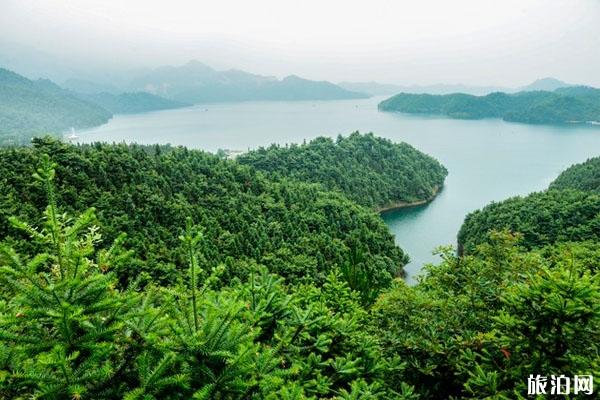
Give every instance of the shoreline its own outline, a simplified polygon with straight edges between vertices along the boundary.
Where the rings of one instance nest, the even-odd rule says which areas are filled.
[[[376,208],[375,211],[380,214],[390,211],[402,209],[415,207],[427,204],[433,201],[437,196],[443,189],[443,183],[442,185],[436,186],[433,193],[429,198],[412,202],[398,202],[388,206]]]

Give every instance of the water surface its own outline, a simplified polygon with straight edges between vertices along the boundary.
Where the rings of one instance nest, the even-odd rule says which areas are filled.
[[[404,141],[435,157],[447,167],[449,172],[444,189],[433,202],[425,206],[384,213],[382,217],[396,238],[397,243],[411,256],[411,263],[406,267],[409,281],[413,281],[424,263],[438,261],[432,252],[439,245],[455,244],[457,232],[466,214],[490,202],[543,189],[564,169],[572,164],[600,154],[600,128],[583,126],[576,127],[529,125],[504,122],[496,119],[471,121],[378,112],[376,105],[382,98],[357,100],[284,102],[253,102],[210,104],[181,109],[115,117],[108,124],[79,133],[81,142],[101,141],[134,142],[147,144],[168,143],[213,151],[218,149],[245,150],[275,143],[298,143],[321,135],[336,136],[354,131],[369,132],[398,141]]]

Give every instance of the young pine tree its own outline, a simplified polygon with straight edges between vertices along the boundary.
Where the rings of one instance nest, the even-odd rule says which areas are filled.
[[[55,166],[46,155],[33,178],[45,188],[48,204],[43,214],[43,225],[38,228],[16,219],[11,219],[12,226],[24,232],[45,250],[41,253],[31,257],[18,255],[11,247],[0,245],[0,398],[95,399],[117,397],[121,383],[111,381],[116,372],[124,369],[127,359],[121,356],[128,339],[125,321],[135,301],[135,297],[117,290],[114,276],[107,270],[109,265],[124,261],[129,254],[121,250],[122,237],[108,250],[96,252],[95,247],[101,236],[94,225],[94,210],[90,209],[74,219],[60,213],[55,200],[53,183],[55,172]]]
[[[180,238],[184,245],[189,267],[187,279],[180,287],[165,289],[163,293],[164,321],[168,327],[168,334],[156,336],[148,342],[147,350],[136,361],[140,385],[126,394],[126,400],[151,399],[194,399],[198,400],[221,399],[249,399],[256,394],[262,381],[274,369],[277,360],[273,351],[258,344],[259,329],[251,325],[252,319],[246,315],[250,306],[241,300],[244,290],[238,288],[216,291],[211,288],[218,282],[222,269],[216,267],[200,285],[200,278],[204,275],[198,261],[198,248],[203,237],[188,218],[186,230]]]

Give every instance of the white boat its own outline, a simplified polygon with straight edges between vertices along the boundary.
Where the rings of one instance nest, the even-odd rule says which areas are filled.
[[[68,136],[67,137],[68,140],[74,140],[78,139],[78,137],[75,133],[75,132],[74,128],[71,128],[71,134]]]
[[[225,149],[224,151],[227,159],[234,159],[238,156],[245,153],[246,151],[241,150],[237,150]]]

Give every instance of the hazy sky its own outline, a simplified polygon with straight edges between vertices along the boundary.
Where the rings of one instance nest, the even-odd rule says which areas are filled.
[[[600,0],[420,0],[412,1],[392,0],[305,0],[299,1],[277,0],[160,0],[0,0],[0,60],[14,60],[20,57],[18,48],[42,50],[64,64],[89,67],[94,66],[107,70],[178,64],[197,59],[220,69],[236,68],[267,75],[282,76],[296,74],[312,79],[343,80],[374,80],[401,84],[456,83],[517,86],[541,77],[552,76],[571,82],[600,86]]]

